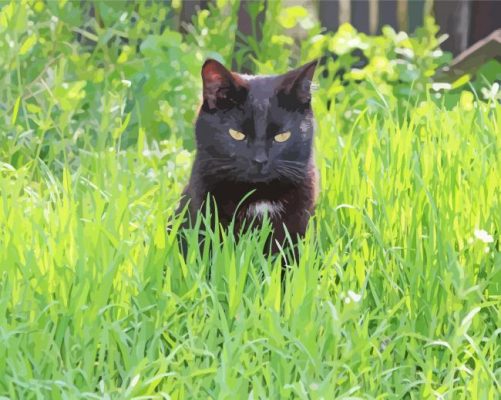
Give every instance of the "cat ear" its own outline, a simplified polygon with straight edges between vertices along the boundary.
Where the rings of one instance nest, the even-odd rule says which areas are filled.
[[[311,84],[318,60],[315,60],[298,68],[288,72],[282,76],[283,78],[277,90],[280,94],[285,95],[285,98],[288,102],[292,100],[304,105],[310,102],[311,98]]]
[[[218,108],[229,108],[244,101],[247,92],[247,85],[244,80],[224,67],[221,63],[213,59],[207,59],[202,67],[201,73],[203,81],[203,94],[204,104],[211,110]]]

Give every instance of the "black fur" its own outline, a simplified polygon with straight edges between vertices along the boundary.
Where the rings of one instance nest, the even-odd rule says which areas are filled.
[[[234,217],[237,232],[249,222],[249,210],[260,202],[270,202],[280,206],[281,212],[269,216],[273,225],[272,249],[274,253],[284,242],[286,228],[293,240],[304,235],[308,221],[314,210],[317,190],[317,176],[312,147],[314,131],[314,119],[311,107],[310,85],[317,62],[315,61],[282,75],[268,76],[248,76],[231,72],[215,60],[207,60],[202,68],[203,90],[203,103],[196,122],[196,137],[197,151],[189,182],[184,191],[179,210],[188,205],[187,224],[195,219],[208,196],[214,199],[220,222],[225,228]],[[245,140],[238,141],[229,135],[230,128],[246,134]],[[274,136],[287,131],[292,134],[286,142],[276,142]]]

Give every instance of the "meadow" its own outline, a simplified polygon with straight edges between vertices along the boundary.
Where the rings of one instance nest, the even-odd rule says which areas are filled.
[[[16,399],[186,399],[290,399],[498,399],[501,393],[501,120],[500,63],[491,62],[474,78],[466,76],[451,84],[432,82],[433,73],[451,57],[439,50],[438,26],[430,19],[412,35],[386,28],[379,37],[367,37],[346,24],[336,33],[325,33],[303,8],[270,1],[263,29],[263,39],[235,47],[237,5],[223,0],[198,14],[184,34],[175,25],[180,2],[94,2],[16,0],[0,5],[0,325],[0,398]],[[316,215],[300,248],[300,262],[288,261],[285,283],[281,284],[281,258],[262,255],[268,230],[248,232],[237,242],[231,234],[209,231],[202,217],[188,235],[188,256],[182,258],[175,239],[181,221],[173,216],[194,155],[193,122],[201,100],[200,66],[207,57],[215,57],[229,66],[250,60],[254,73],[281,73],[304,62],[333,53],[316,73],[313,106],[317,121],[315,145],[322,187]],[[363,51],[369,61],[364,68],[348,69],[356,59],[353,50]],[[205,246],[198,246],[198,230],[208,230]],[[288,35],[291,27],[303,33],[299,40]]]

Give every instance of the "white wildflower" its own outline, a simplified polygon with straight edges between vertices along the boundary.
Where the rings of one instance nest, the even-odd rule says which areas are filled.
[[[450,90],[452,87],[452,85],[448,83],[437,82],[432,84],[432,89],[435,91],[446,90]]]
[[[437,58],[443,55],[443,51],[439,49],[437,49],[435,50],[430,54],[435,58]]]
[[[134,388],[137,384],[139,381],[140,377],[139,373],[138,375],[134,376],[131,381],[129,386],[130,388]]]
[[[353,302],[358,302],[360,301],[362,297],[361,295],[354,292],[350,290],[348,292],[348,297],[346,298],[350,298]]]
[[[492,236],[487,232],[484,230],[475,229],[474,234],[475,237],[484,243],[492,243],[494,240]]]

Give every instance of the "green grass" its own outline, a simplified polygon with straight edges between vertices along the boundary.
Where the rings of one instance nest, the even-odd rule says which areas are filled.
[[[27,63],[14,55],[11,64],[3,63],[3,83],[11,82],[0,99],[5,111],[0,124],[0,332],[0,396],[14,399],[49,398],[163,398],[274,399],[391,398],[498,399],[501,381],[501,104],[482,100],[470,92],[437,94],[425,88],[420,100],[407,101],[387,91],[388,85],[347,86],[329,111],[326,104],[338,87],[335,81],[318,76],[319,87],[313,98],[317,120],[316,155],[321,175],[321,193],[316,215],[301,246],[300,264],[289,264],[285,286],[281,286],[281,260],[262,256],[267,231],[248,233],[237,244],[232,236],[209,232],[210,240],[200,249],[197,229],[188,234],[189,252],[185,263],[175,242],[179,221],[166,230],[188,175],[193,153],[190,145],[192,112],[183,116],[184,125],[166,140],[152,140],[139,113],[134,114],[138,127],[129,123],[126,110],[106,112],[98,101],[91,100],[83,110],[78,88],[65,94],[54,92],[59,83],[80,72],[43,58],[38,68],[56,72],[29,75]],[[96,96],[111,108],[139,100],[115,79],[115,63]],[[198,64],[194,64],[187,85],[198,81]],[[188,109],[196,109],[198,96],[186,99]],[[493,236],[489,244],[481,240],[480,228]],[[86,96],[94,95],[88,82]],[[125,146],[121,134],[130,136]],[[75,108],[64,106],[69,98]]]
[[[0,181],[0,263],[2,267],[0,301],[0,392],[13,398],[98,397],[170,396],[174,398],[244,398],[252,391],[254,398],[408,397],[497,398],[501,376],[499,343],[501,256],[499,252],[501,167],[499,159],[501,107],[450,111],[429,104],[426,114],[412,110],[410,120],[400,125],[383,112],[371,118],[361,115],[351,132],[341,135],[317,98],[315,102],[318,120],[317,157],[321,172],[322,188],[317,215],[304,243],[300,263],[290,267],[284,292],[280,285],[280,263],[262,257],[263,235],[252,234],[236,245],[229,235],[221,244],[214,238],[212,259],[198,246],[196,233],[190,239],[188,260],[185,264],[176,246],[175,229],[167,234],[164,229],[177,201],[189,164],[172,148],[157,160],[130,150],[82,154],[80,166],[72,173],[67,168],[57,177],[39,160],[16,170],[3,163]],[[473,237],[476,227],[495,235],[495,243],[486,244]],[[348,302],[350,290],[361,296],[359,302]]]

